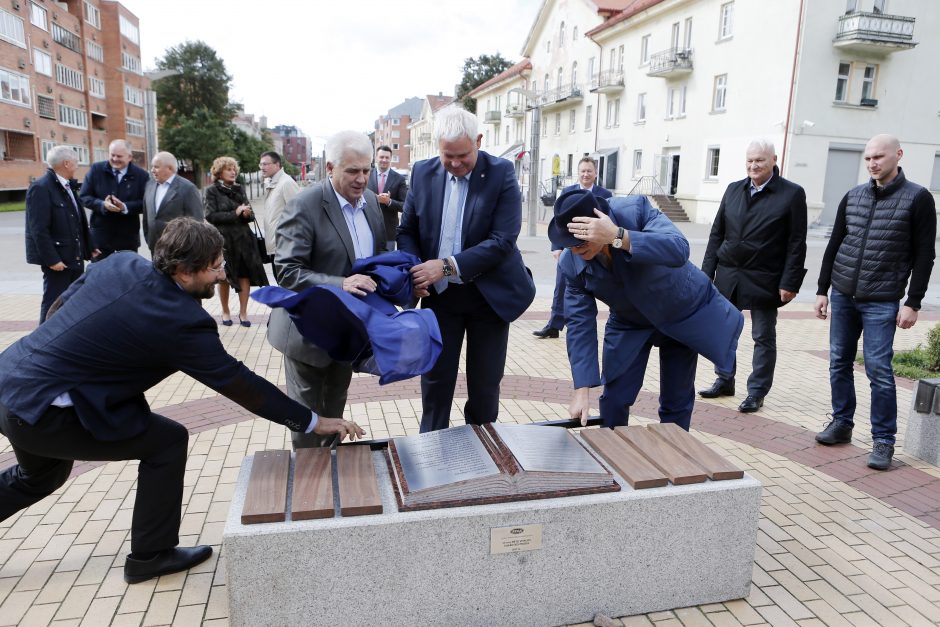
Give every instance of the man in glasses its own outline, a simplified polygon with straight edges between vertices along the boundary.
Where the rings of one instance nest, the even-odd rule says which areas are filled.
[[[120,252],[95,265],[70,287],[53,307],[45,323],[0,354],[0,432],[9,439],[18,463],[0,472],[0,521],[55,492],[68,479],[74,460],[139,460],[137,492],[131,527],[131,552],[125,561],[124,578],[131,584],[187,569],[209,558],[211,546],[178,547],[188,435],[187,427],[150,411],[144,392],[180,370],[261,417],[286,426],[293,431],[354,439],[365,434],[354,422],[319,416],[290,398],[224,351],[215,321],[199,301],[213,296],[215,284],[225,280],[222,237],[213,225],[181,217],[169,223],[154,249],[152,262],[132,253]]]
[[[281,157],[276,151],[263,152],[260,158],[259,167],[264,178],[264,206],[262,218],[266,248],[268,255],[273,255],[275,251],[275,236],[276,228],[283,210],[292,199],[299,194],[300,189],[295,180],[282,169]]]

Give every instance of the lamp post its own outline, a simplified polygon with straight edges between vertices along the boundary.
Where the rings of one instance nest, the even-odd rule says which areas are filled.
[[[538,191],[539,177],[538,173],[539,159],[540,125],[541,104],[537,92],[516,87],[510,89],[507,93],[518,93],[529,101],[533,102],[532,108],[531,135],[529,149],[530,165],[528,191],[528,221],[527,236],[535,236],[538,211],[539,196]]]

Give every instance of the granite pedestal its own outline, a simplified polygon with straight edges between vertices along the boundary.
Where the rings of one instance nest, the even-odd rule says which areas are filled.
[[[940,379],[925,379],[918,382],[908,419],[903,448],[906,453],[936,466],[940,466],[940,395],[936,392],[940,384]]]
[[[620,480],[622,492],[562,498],[399,513],[381,451],[373,456],[385,514],[303,521],[242,525],[240,520],[252,459],[244,460],[223,534],[231,625],[552,625],[590,621],[597,612],[612,616],[629,615],[742,598],[749,594],[755,547],[761,486],[754,478],[637,490]],[[513,532],[533,543],[516,552],[493,552],[492,534],[504,536],[499,547],[512,547]],[[533,539],[541,533],[540,548]]]

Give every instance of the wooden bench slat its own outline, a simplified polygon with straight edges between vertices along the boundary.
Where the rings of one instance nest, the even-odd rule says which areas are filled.
[[[681,452],[664,440],[642,426],[632,426],[630,427],[616,427],[614,431],[637,449],[647,460],[664,473],[674,485],[680,485],[704,482],[707,478],[704,470],[684,456]]]
[[[635,489],[641,489],[666,486],[668,482],[666,475],[651,464],[633,447],[625,440],[607,428],[583,430],[579,435],[602,457]]]
[[[336,449],[336,457],[340,503],[340,511],[343,516],[354,516],[383,513],[383,508],[379,494],[371,450],[368,446],[341,446]]]
[[[335,515],[332,476],[332,459],[331,450],[327,448],[301,448],[296,450],[292,496],[292,520],[301,520],[331,518]]]
[[[242,524],[248,524],[270,522],[284,522],[286,517],[288,476],[290,463],[290,452],[286,450],[266,450],[255,453],[250,474],[246,495],[241,517]]]
[[[663,423],[648,425],[648,429],[671,444],[692,461],[705,470],[709,478],[714,481],[738,479],[743,478],[744,472],[701,441],[675,424]]]

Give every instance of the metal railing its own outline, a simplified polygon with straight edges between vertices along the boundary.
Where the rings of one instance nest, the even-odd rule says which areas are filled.
[[[627,195],[667,196],[668,195],[662,187],[655,176],[642,176],[637,182]]]
[[[498,123],[501,119],[502,115],[501,111],[497,110],[491,110],[485,112],[484,117],[484,123]]]
[[[691,49],[683,48],[671,48],[654,54],[650,56],[649,74],[667,73],[676,70],[692,70],[692,53]]]
[[[608,69],[595,74],[592,76],[591,85],[591,90],[602,88],[616,86],[624,87],[624,74],[622,70],[614,70]]]
[[[544,91],[540,94],[540,102],[543,106],[548,105],[571,98],[581,98],[583,95],[580,85],[574,85],[564,84],[555,88]]]
[[[886,43],[912,44],[915,18],[869,12],[856,12],[839,16],[839,29],[834,41],[864,39]]]

